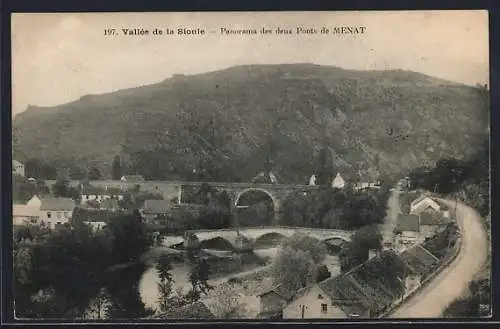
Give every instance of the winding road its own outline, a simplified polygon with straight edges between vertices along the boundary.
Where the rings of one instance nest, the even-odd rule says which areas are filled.
[[[457,221],[462,233],[462,241],[460,253],[455,260],[415,295],[399,307],[388,317],[393,318],[435,318],[442,317],[443,310],[453,301],[468,291],[468,284],[480,270],[487,260],[488,240],[479,216],[475,210],[463,204],[458,203],[457,208]],[[455,207],[455,201],[438,199],[446,204],[452,209]]]

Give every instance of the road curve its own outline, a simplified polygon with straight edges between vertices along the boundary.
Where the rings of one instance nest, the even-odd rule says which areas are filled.
[[[437,318],[441,317],[444,310],[449,304],[464,293],[468,288],[468,284],[485,263],[487,259],[488,241],[487,236],[478,213],[473,209],[463,204],[458,203],[457,210],[457,220],[462,232],[462,244],[460,253],[454,261],[416,294],[392,313],[388,318]],[[455,201],[439,199],[453,209],[455,206]]]

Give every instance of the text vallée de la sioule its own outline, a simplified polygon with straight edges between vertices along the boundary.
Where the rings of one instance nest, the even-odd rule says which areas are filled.
[[[118,29],[112,28],[108,28],[104,30],[104,35],[107,36],[125,35],[126,36],[137,36],[160,35],[171,35],[175,34],[180,35],[203,35],[206,33],[204,29],[198,28],[182,28],[172,29],[168,28],[164,29],[156,28],[152,29],[136,28],[126,28]]]

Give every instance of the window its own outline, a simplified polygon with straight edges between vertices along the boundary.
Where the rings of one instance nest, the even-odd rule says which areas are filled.
[[[327,311],[327,305],[328,304],[325,303],[321,304],[321,311],[322,313],[326,313]]]
[[[47,212],[47,217],[50,218],[51,218],[51,212]]]
[[[318,299],[323,299],[323,296],[320,294],[318,294]]]

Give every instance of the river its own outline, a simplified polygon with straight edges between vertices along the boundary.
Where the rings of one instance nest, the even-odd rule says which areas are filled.
[[[139,288],[141,298],[147,307],[156,308],[159,295],[157,285],[159,278],[156,269],[152,266],[146,270],[140,281]],[[174,291],[181,290],[185,293],[189,291],[191,287],[189,280],[190,266],[186,263],[173,263],[171,272],[174,283]],[[208,280],[208,284],[217,285],[222,283],[232,277],[236,277],[245,275],[263,270],[267,265],[258,265],[240,271],[227,274]],[[331,255],[327,255],[323,262],[328,268],[332,276],[337,276],[340,272],[340,268],[338,256]],[[254,250],[254,254],[260,258],[271,260],[277,255],[278,248],[274,248],[258,249]],[[271,287],[272,282],[262,282],[262,287],[264,290]],[[245,296],[252,297],[256,300],[256,296]]]

